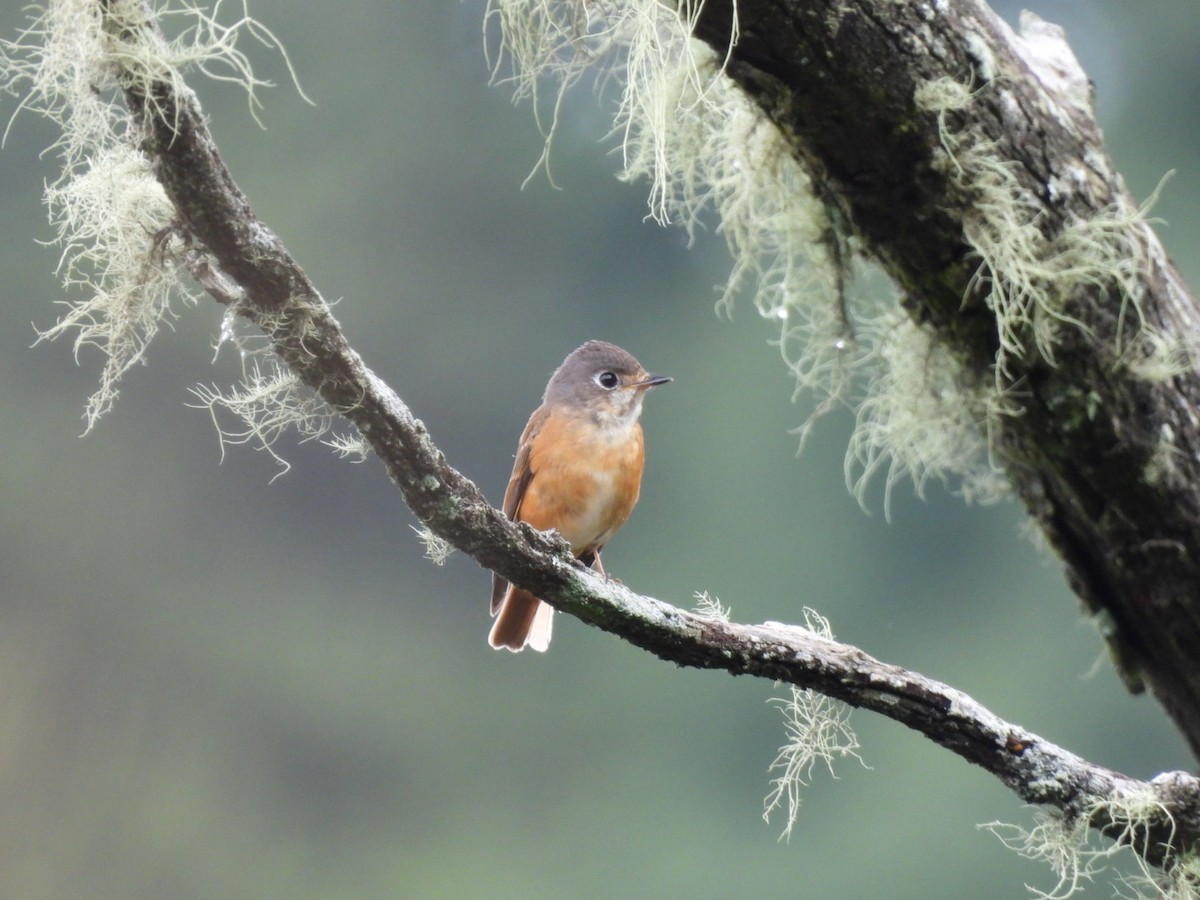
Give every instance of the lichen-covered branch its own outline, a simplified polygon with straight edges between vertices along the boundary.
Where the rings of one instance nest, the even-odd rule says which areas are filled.
[[[670,606],[599,577],[573,560],[564,542],[509,522],[445,459],[404,402],[369,370],[348,342],[318,291],[267,224],[259,219],[225,166],[193,98],[171,67],[130,65],[163,40],[146,5],[126,0],[97,0],[91,9],[111,43],[105,66],[115,72],[128,107],[140,160],[162,188],[173,215],[149,249],[191,271],[215,300],[263,330],[277,355],[303,384],[354,425],[383,464],[408,505],[428,528],[481,563],[573,615],[674,663],[786,682],[890,717],[993,774],[1023,799],[1054,811],[1063,830],[1094,829],[1133,846],[1148,863],[1175,870],[1200,841],[1200,781],[1182,772],[1140,782],[1085,761],[992,713],[954,688],[877,660],[808,629],[778,624],[742,625]],[[1167,383],[1190,397],[1190,370],[1156,383],[1114,363],[1124,305],[1136,304],[1130,314],[1166,328],[1191,310],[1150,232],[1139,230],[1144,296],[1124,298],[1121,282],[1091,270],[1047,311],[1035,289],[1041,278],[1057,285],[1070,257],[1039,255],[1043,268],[1024,271],[1026,292],[1011,299],[1031,322],[1013,321],[1007,339],[989,303],[1009,266],[998,242],[987,256],[963,235],[984,233],[997,222],[987,218],[970,226],[966,202],[980,186],[956,184],[953,172],[977,166],[1000,180],[1002,191],[1016,189],[984,158],[977,136],[957,143],[952,135],[972,135],[980,105],[963,106],[961,95],[945,90],[916,105],[914,83],[880,86],[874,102],[899,104],[912,121],[893,138],[925,180],[941,187],[936,199],[894,195],[898,187],[870,170],[872,147],[860,142],[856,160],[821,163],[810,131],[822,107],[767,71],[783,64],[774,54],[749,58],[745,50],[765,46],[758,26],[784,11],[773,4],[742,4],[743,38],[730,69],[752,91],[769,83],[776,103],[770,112],[814,164],[820,163],[828,201],[842,205],[848,220],[910,292],[907,305],[922,327],[928,322],[982,382],[1000,386],[1019,411],[998,444],[1013,479],[1075,567],[1104,548],[1067,546],[1084,514],[1103,532],[1107,515],[1144,513],[1132,500],[1149,504],[1196,487],[1179,480],[1190,462],[1158,457],[1169,470],[1119,485],[1104,484],[1092,439],[1112,438],[1099,455],[1146,451],[1145,419],[1173,403]],[[1086,167],[1078,179],[1040,181],[1024,172],[1012,177],[1076,217],[1126,206],[1102,159],[1088,157],[1090,135],[1073,134],[1077,142],[1060,148]],[[858,50],[925,56],[924,31],[900,39],[879,20],[843,3],[843,30],[875,35]],[[1191,544],[1177,515],[1158,531],[1146,531],[1138,555],[1121,557],[1122,574]],[[966,45],[991,82],[1005,77],[995,23]],[[1044,459],[1063,449],[1038,449],[1036,425],[1053,433],[1084,459]],[[1043,313],[1067,327],[1045,333],[1045,353],[1031,353],[1028,340]],[[888,229],[916,231],[912,217],[926,216],[931,237],[909,246]],[[1037,93],[1014,100],[1028,118],[1052,113]],[[1082,383],[1098,395],[1082,410],[1065,406]],[[890,224],[871,218],[884,213],[865,197],[871,184],[884,195]],[[1051,242],[1071,233],[1067,222],[1038,222]],[[1174,568],[1145,585],[1152,601],[1164,578],[1188,571],[1178,559]],[[712,37],[718,20],[700,18],[695,26]],[[962,25],[942,8],[942,28]],[[941,78],[940,69],[923,73],[923,85]],[[1089,572],[1089,591],[1107,584]],[[1103,385],[1069,378],[1103,375]],[[899,149],[881,137],[883,156]],[[1114,407],[1113,389],[1131,403]],[[992,112],[1004,119],[1007,100]]]
[[[991,455],[1061,556],[1071,585],[1104,625],[1129,686],[1149,685],[1196,751],[1200,751],[1200,672],[1194,653],[1200,639],[1200,384],[1197,368],[1200,310],[1110,161],[1093,115],[1089,85],[1059,29],[1028,16],[1017,35],[980,0],[809,2],[737,0],[737,39],[731,44],[732,3],[712,0],[701,8],[693,31],[728,61],[725,70],[772,122],[865,254],[879,262],[904,290],[903,303],[911,318],[958,366],[953,382],[987,424]]]

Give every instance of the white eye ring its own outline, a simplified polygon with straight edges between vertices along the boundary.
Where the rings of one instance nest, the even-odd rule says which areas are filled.
[[[596,374],[593,379],[597,385],[606,390],[614,390],[620,383],[618,376],[612,371],[605,370]]]

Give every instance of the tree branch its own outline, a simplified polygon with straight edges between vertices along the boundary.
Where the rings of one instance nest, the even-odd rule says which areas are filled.
[[[1104,625],[1127,686],[1147,684],[1200,755],[1200,669],[1194,662],[1200,635],[1200,389],[1195,335],[1200,334],[1200,310],[1109,159],[1091,108],[1091,86],[1057,28],[1028,16],[1018,36],[980,0],[928,3],[738,0],[739,33],[731,49],[732,3],[714,0],[700,10],[694,33],[729,61],[725,70],[778,127],[815,182],[817,195],[839,211],[865,249],[905,291],[905,308],[962,366],[956,380],[984,406],[991,452],[1065,564],[1069,584]]]
[[[490,506],[474,484],[449,464],[403,401],[369,370],[347,341],[319,293],[273,231],[257,217],[229,173],[191,95],[176,92],[170,80],[141,75],[124,79],[126,99],[140,129],[140,144],[175,207],[178,227],[192,242],[185,261],[213,297],[263,329],[280,358],[329,405],[358,428],[415,514],[431,529],[482,564],[574,616],[677,664],[758,676],[812,690],[879,713],[917,731],[997,777],[1025,801],[1052,807],[1065,817],[1134,843],[1151,863],[1162,864],[1200,839],[1200,784],[1186,773],[1173,773],[1144,783],[1089,763],[999,717],[952,687],[874,659],[860,650],[787,624],[741,625],[679,609],[599,577],[573,559],[564,541],[512,523]],[[110,19],[122,42],[136,43],[146,37],[129,29],[128,18]],[[152,20],[138,28],[157,34]]]

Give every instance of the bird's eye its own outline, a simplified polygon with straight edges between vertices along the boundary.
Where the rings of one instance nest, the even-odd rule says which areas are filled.
[[[594,379],[599,386],[607,390],[611,390],[617,387],[619,383],[619,379],[617,375],[610,371],[604,371],[597,374]]]

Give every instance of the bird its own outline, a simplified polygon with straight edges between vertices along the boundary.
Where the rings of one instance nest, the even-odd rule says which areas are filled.
[[[520,437],[514,467],[504,495],[503,512],[513,521],[525,522],[540,531],[555,529],[570,545],[572,553],[586,565],[604,574],[599,553],[624,523],[638,500],[644,465],[644,443],[640,417],[645,396],[650,389],[673,380],[668,376],[650,375],[632,355],[614,344],[592,339],[571,352],[550,377],[540,406],[533,412]],[[517,652],[527,647],[543,653],[551,639],[554,608],[493,572],[490,612],[495,619],[489,634],[489,645]]]

